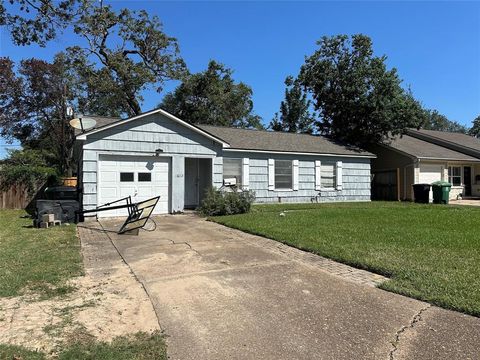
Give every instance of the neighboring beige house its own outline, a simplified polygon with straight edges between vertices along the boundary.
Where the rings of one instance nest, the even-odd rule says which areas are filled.
[[[453,185],[450,194],[450,199],[455,199],[460,196],[465,197],[480,197],[480,140],[464,134],[427,130],[409,130],[406,135],[398,136],[387,145],[378,145],[368,150],[377,155],[377,159],[373,159],[371,164],[373,177],[372,197],[379,199],[413,200],[413,184],[422,183],[431,183],[438,180],[444,180],[449,182]]]

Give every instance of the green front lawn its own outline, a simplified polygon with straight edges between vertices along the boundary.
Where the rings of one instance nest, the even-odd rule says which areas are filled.
[[[26,212],[19,210],[0,210],[0,297],[20,295],[26,291],[32,291],[43,297],[59,295],[72,290],[66,284],[68,279],[83,274],[82,258],[80,252],[80,243],[76,233],[76,225],[62,226],[46,229],[37,229],[32,227],[32,219],[26,217]]]
[[[115,338],[111,343],[93,341],[87,342],[70,344],[55,357],[60,360],[162,360],[166,360],[167,358],[164,336],[158,332],[152,334],[138,333],[128,336],[123,336]],[[18,346],[4,345],[0,344],[0,360],[22,359],[23,360],[44,360],[50,357],[43,353],[26,349]]]
[[[402,203],[373,202],[369,203],[318,204],[290,204],[260,205],[254,206],[251,212],[246,214],[210,218],[212,220],[225,225],[270,238],[353,266],[388,276],[392,279],[380,286],[384,289],[427,301],[436,305],[474,315],[480,317],[480,208]],[[285,211],[285,216],[280,216],[281,211]]]

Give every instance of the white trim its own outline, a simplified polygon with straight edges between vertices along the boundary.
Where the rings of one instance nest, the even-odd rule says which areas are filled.
[[[242,161],[242,188],[246,190],[250,189],[249,188],[249,158],[243,158]]]
[[[298,191],[299,187],[299,161],[298,159],[294,159],[292,163],[292,177],[293,175],[292,184],[292,190],[297,191]]]
[[[197,127],[190,124],[161,109],[157,109],[135,116],[122,120],[116,122],[111,124],[89,132],[77,135],[76,138],[78,140],[86,140],[88,136],[120,125],[122,125],[141,118],[158,113],[159,113],[172,120],[196,132],[201,134],[206,137],[221,144],[225,147],[229,147],[230,145],[222,140]]]
[[[229,152],[237,152],[254,153],[277,154],[281,154],[304,155],[315,156],[336,157],[359,158],[377,158],[377,155],[349,155],[337,154],[315,153],[301,152],[279,151],[260,150],[240,149],[230,148],[226,148],[222,151]]]
[[[268,159],[268,190],[275,190],[275,164],[274,159]]]
[[[321,190],[321,161],[319,160],[315,160],[315,190]]]
[[[336,171],[335,175],[336,179],[336,190],[342,190],[343,184],[343,170],[342,172],[343,165],[342,161],[337,161],[336,164]]]
[[[467,159],[455,159],[447,158],[429,157],[418,157],[418,159],[426,160],[430,160],[447,161],[456,161],[464,163],[478,163],[480,162],[480,158],[479,160],[471,159],[465,160]]]

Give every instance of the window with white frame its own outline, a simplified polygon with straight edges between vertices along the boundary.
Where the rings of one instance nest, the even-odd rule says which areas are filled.
[[[449,166],[448,169],[448,182],[454,186],[460,186],[461,184],[461,166]]]
[[[275,189],[285,189],[290,190],[293,186],[293,168],[291,160],[275,160]]]
[[[240,158],[224,158],[223,163],[223,180],[229,180],[234,178],[236,183],[237,188],[242,186],[242,159]]]
[[[326,161],[321,163],[321,188],[335,188],[336,184],[336,163],[334,162],[328,162]]]

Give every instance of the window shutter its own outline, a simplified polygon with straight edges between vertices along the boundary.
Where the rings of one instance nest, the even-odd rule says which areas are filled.
[[[321,190],[321,162],[320,160],[316,160],[315,163],[315,190]]]
[[[243,158],[242,164],[243,166],[242,172],[243,184],[243,189],[248,190],[249,188],[249,158]]]
[[[274,159],[268,159],[268,189],[270,190],[274,190],[275,178],[275,172]]]
[[[299,186],[299,160],[293,160],[293,167],[292,171],[293,179],[293,190],[298,190]]]
[[[342,161],[337,161],[336,166],[336,189],[338,190],[342,190],[342,186],[343,184],[342,179],[343,175],[342,166],[343,168]]]

